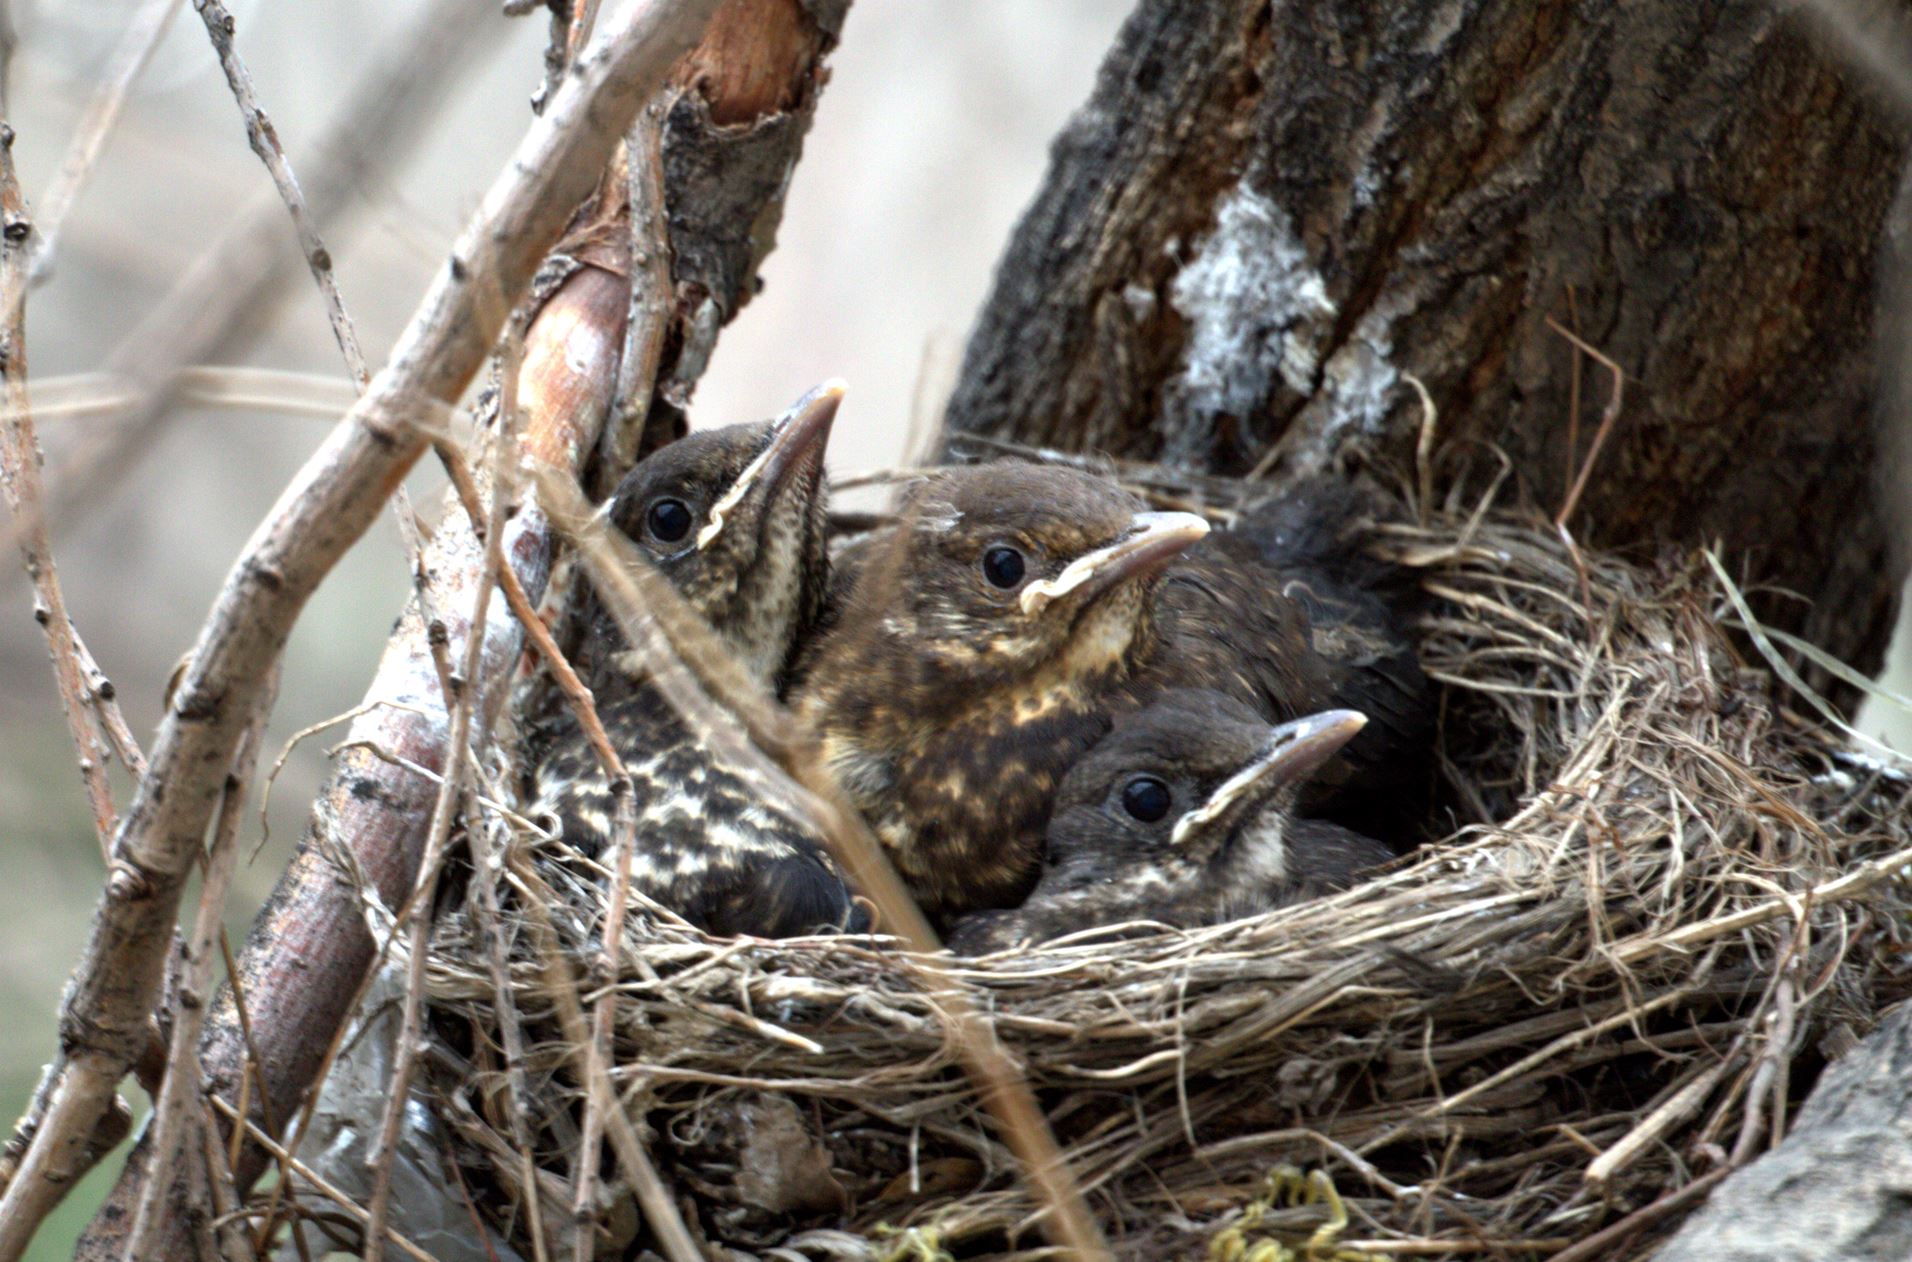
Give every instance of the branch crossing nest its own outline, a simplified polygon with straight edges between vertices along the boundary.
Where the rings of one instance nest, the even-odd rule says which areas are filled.
[[[1375,881],[1337,896],[1210,930],[1081,935],[1037,952],[963,961],[956,970],[1022,1064],[1122,1257],[1544,1256],[1592,1240],[1597,1258],[1640,1256],[1674,1220],[1663,1197],[1768,1148],[1818,1072],[1905,994],[1909,781],[1848,752],[1842,735],[1800,717],[1719,626],[1730,605],[1705,557],[1666,557],[1649,568],[1569,547],[1551,528],[1498,510],[1381,530],[1386,553],[1418,571],[1434,602],[1421,627],[1424,666],[1443,687],[1442,762],[1449,833]],[[586,868],[535,861],[540,839],[492,821],[502,922],[470,891],[441,918],[428,973],[435,1091],[478,1199],[529,1257],[528,1169],[551,1248],[570,1221],[582,1102],[581,1048],[562,1034],[565,988],[617,985],[615,1083],[697,1233],[737,1257],[878,1259],[1048,1255],[1013,1166],[958,1066],[937,1000],[881,941],[835,938],[717,941],[660,916],[634,915],[616,979],[591,978],[604,895]],[[608,1152],[601,1166],[599,1256],[637,1256],[644,1247],[630,1192]],[[506,1041],[523,1045],[522,1075],[507,1072]]]

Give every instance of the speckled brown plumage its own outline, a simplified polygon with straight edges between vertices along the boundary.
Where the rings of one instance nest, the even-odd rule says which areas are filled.
[[[630,657],[608,612],[587,606],[590,674],[600,717],[633,781],[637,823],[630,889],[716,934],[792,935],[834,926],[861,926],[862,918],[836,869],[781,787],[750,767],[734,765],[702,742]],[[695,433],[648,457],[628,474],[606,505],[610,521],[637,542],[752,674],[768,687],[776,686],[798,636],[816,618],[825,585],[823,451],[838,394],[810,395],[781,420]],[[567,714],[549,736],[532,781],[533,810],[556,822],[566,843],[588,857],[609,859],[614,799],[590,744]]]
[[[1036,881],[1045,823],[1063,773],[1118,715],[1173,687],[1217,688],[1270,719],[1284,720],[1343,704],[1380,717],[1339,766],[1324,773],[1323,810],[1367,803],[1355,784],[1365,774],[1398,802],[1393,783],[1427,756],[1427,689],[1407,643],[1383,601],[1334,569],[1353,518],[1339,505],[1318,525],[1293,500],[1257,509],[1237,534],[1201,537],[1184,515],[1145,514],[1136,498],[1107,480],[1070,469],[1011,462],[940,471],[907,491],[896,528],[859,551],[856,579],[831,631],[810,652],[796,704],[818,733],[825,757],[933,916],[1016,904]],[[1051,599],[1026,600],[1029,589],[1066,582],[1072,566],[1153,530],[1161,541],[1139,564],[1131,558]],[[996,589],[981,569],[991,549],[1007,545],[1024,554],[1027,574],[1011,589]],[[1419,743],[1420,755],[1392,756]]]
[[[1296,817],[1295,806],[1306,779],[1361,727],[1362,717],[1351,711],[1331,711],[1273,727],[1239,701],[1209,690],[1174,690],[1117,721],[1112,731],[1076,763],[1061,784],[1047,832],[1044,874],[1021,908],[978,912],[957,922],[950,937],[953,949],[972,955],[1040,941],[1092,927],[1142,920],[1192,928],[1252,915],[1351,885],[1359,872],[1394,857],[1383,844],[1327,821]]]

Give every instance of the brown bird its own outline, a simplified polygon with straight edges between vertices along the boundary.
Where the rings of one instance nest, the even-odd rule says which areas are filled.
[[[1336,709],[1272,727],[1244,705],[1213,691],[1176,689],[1126,717],[1071,769],[1061,786],[1048,830],[1044,875],[1021,908],[974,913],[956,923],[950,946],[963,954],[982,954],[1098,926],[1145,920],[1192,928],[1250,916],[1352,885],[1358,873],[1395,857],[1382,843],[1326,821],[1300,818],[1294,812],[1305,781],[1365,726],[1365,715]]]
[[[1153,605],[1159,645],[1135,690],[1137,697],[1174,687],[1213,688],[1245,702],[1265,718],[1280,721],[1332,707],[1356,710],[1368,717],[1367,725],[1313,776],[1302,794],[1301,809],[1374,835],[1407,838],[1426,811],[1430,796],[1434,698],[1406,628],[1419,596],[1400,570],[1371,559],[1364,550],[1367,506],[1357,490],[1338,480],[1321,478],[1246,505],[1230,529],[1213,533],[1165,573]]]
[[[795,703],[817,733],[824,759],[867,817],[932,917],[1019,903],[1036,881],[1045,823],[1061,776],[1117,715],[1177,686],[1215,688],[1275,721],[1345,705],[1382,719],[1323,778],[1357,817],[1370,796],[1398,809],[1397,781],[1427,756],[1426,683],[1390,610],[1357,576],[1340,577],[1337,553],[1350,551],[1351,512],[1336,503],[1317,526],[1309,504],[1284,501],[1249,512],[1238,531],[1210,535],[1204,520],[1186,513],[1154,513],[1109,480],[1061,467],[1004,462],[939,471],[907,490],[895,528],[859,550],[854,581],[826,633],[807,656]]]
[[[825,586],[823,453],[843,389],[833,382],[809,394],[779,420],[695,433],[662,449],[633,468],[601,511],[636,542],[760,683],[774,687],[799,636],[817,616]],[[587,638],[601,642],[590,677],[602,723],[633,781],[637,818],[632,888],[716,935],[788,936],[830,927],[862,927],[863,917],[824,850],[782,790],[749,767],[731,765],[699,739],[629,653],[601,649],[624,642],[608,612],[592,604],[587,611]],[[587,739],[568,714],[561,718],[532,779],[533,811],[555,821],[566,843],[591,859],[609,854],[612,839],[614,796]]]
[[[1133,676],[1150,586],[1168,560],[1208,533],[1205,521],[1187,513],[1146,513],[1140,502],[1106,481],[1069,471],[1014,462],[938,472],[908,490],[896,531],[859,558],[856,579],[829,635],[817,644],[794,703],[820,742],[821,754],[931,916],[1017,903],[1035,881],[1044,823],[1055,787],[1068,766],[1106,728],[1109,697]]]

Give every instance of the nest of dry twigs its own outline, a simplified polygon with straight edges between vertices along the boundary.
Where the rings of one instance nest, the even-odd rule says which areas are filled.
[[[1667,557],[1649,568],[1572,547],[1549,525],[1508,512],[1458,510],[1380,533],[1392,558],[1419,571],[1433,602],[1421,628],[1424,664],[1444,688],[1441,759],[1450,833],[1372,883],[1330,899],[1210,930],[1102,937],[957,966],[1027,1073],[1119,1253],[1138,1257],[1633,1256],[1643,1252],[1718,1175],[1766,1149],[1823,1064],[1905,993],[1906,886],[1897,876],[1912,854],[1908,780],[1849,753],[1841,733],[1800,717],[1746,639],[1722,628],[1738,597],[1704,556]],[[571,1220],[584,1097],[579,1006],[609,979],[617,986],[614,1081],[694,1232],[742,1254],[786,1259],[1042,1255],[1031,1203],[959,1066],[939,1006],[904,960],[877,939],[717,940],[639,913],[616,979],[591,977],[603,895],[587,870],[538,862],[536,837],[500,824],[497,890],[443,916],[428,977],[440,1109],[495,1224],[529,1253],[534,1229],[556,1247]],[[607,1151],[599,1169],[600,1255],[637,1253],[642,1229],[623,1166]]]

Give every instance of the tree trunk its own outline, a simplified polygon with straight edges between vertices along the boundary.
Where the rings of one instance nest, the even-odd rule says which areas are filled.
[[[1491,473],[1482,442],[1504,450],[1533,504],[1558,513],[1613,389],[1613,376],[1553,326],[1576,333],[1627,374],[1616,422],[1568,525],[1580,540],[1609,545],[1721,542],[1745,582],[1780,586],[1811,601],[1767,600],[1760,612],[1867,671],[1877,668],[1893,619],[1903,562],[1889,559],[1872,429],[1874,252],[1899,173],[1901,138],[1829,59],[1765,0],[1452,0],[1405,6],[1326,0],[1143,0],[1103,67],[1093,96],[1058,140],[1048,178],[1014,236],[972,340],[947,417],[950,432],[1171,462],[1219,472],[1295,474],[1370,453],[1409,469],[1422,412],[1408,379],[1424,383],[1440,413],[1438,439]]]
[[[1439,408],[1436,441],[1472,461],[1473,491],[1501,468],[1484,444],[1506,453],[1525,499],[1551,517],[1561,512],[1614,392],[1613,374],[1567,334],[1598,350],[1626,375],[1614,424],[1567,525],[1579,540],[1616,547],[1720,542],[1741,581],[1806,597],[1761,600],[1760,615],[1872,673],[1889,639],[1908,558],[1893,528],[1905,510],[1908,305],[1876,301],[1881,240],[1901,171],[1903,136],[1822,51],[1765,0],[1450,0],[1418,5],[1360,5],[1341,0],[1143,0],[1103,66],[1093,96],[1057,141],[1046,180],[1009,244],[945,417],[951,444],[969,436],[1277,478],[1376,462],[1412,471],[1423,414],[1413,380]],[[1908,1019],[1902,1012],[1827,1073],[1784,1145],[1724,1182],[1664,1257],[1903,1257],[1912,1238]],[[1909,289],[1902,256],[1889,288]],[[1903,257],[1912,227],[1893,234]]]
[[[1805,1260],[1912,1258],[1912,1142],[1912,1005],[1902,1005],[1866,1042],[1827,1069],[1785,1140],[1765,1156],[1724,1181],[1657,1256],[1660,1262],[1801,1262]]]

